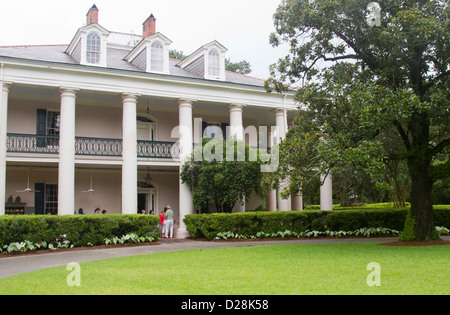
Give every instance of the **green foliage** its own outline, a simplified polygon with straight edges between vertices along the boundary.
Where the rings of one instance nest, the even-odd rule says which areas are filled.
[[[406,218],[404,229],[400,235],[398,240],[405,241],[412,241],[416,239],[415,230],[415,224],[416,224],[415,220],[412,216],[410,211],[408,211]]]
[[[226,70],[242,74],[247,74],[251,73],[251,66],[249,62],[245,60],[243,60],[239,62],[230,62],[232,61],[228,58],[226,58],[225,61],[225,66]]]
[[[332,231],[328,230],[324,231],[311,231],[307,230],[299,233],[288,230],[283,231],[279,231],[275,233],[257,232],[256,235],[248,235],[238,234],[231,232],[221,232],[217,234],[216,239],[224,239],[226,240],[230,238],[239,239],[247,239],[270,238],[304,238],[327,237],[332,237],[337,238],[353,236],[361,236],[368,237],[375,236],[398,235],[399,231],[387,228],[363,228],[353,231]],[[444,232],[448,231],[444,229],[440,229]]]
[[[364,208],[366,209],[339,211],[306,211],[270,212],[256,212],[236,213],[228,214],[224,213],[212,214],[191,214],[186,216],[184,220],[188,231],[193,239],[201,238],[214,239],[220,233],[232,233],[240,235],[257,235],[257,233],[279,233],[277,232],[288,230],[299,235],[308,231],[313,231],[330,233],[325,231],[354,231],[362,229],[380,228],[381,227],[402,232],[409,209],[385,208],[386,209],[375,208]],[[444,206],[434,210],[436,214],[436,226],[450,227],[450,206]]]
[[[58,242],[70,244],[76,246],[103,245],[105,240],[129,234],[135,234],[139,237],[144,237],[154,232],[158,225],[160,219],[156,216],[146,215],[116,215],[94,215],[52,216],[41,215],[7,216],[0,216],[0,247],[14,243],[28,241],[34,244],[40,244],[44,242],[53,246],[58,246]]]
[[[290,54],[272,66],[272,77],[266,81],[266,90],[282,92],[300,80],[301,86],[297,91],[296,98],[303,105],[299,114],[280,149],[280,168],[271,179],[275,186],[287,178],[292,186],[286,188],[285,194],[296,192],[314,178],[331,171],[336,175],[357,168],[369,174],[373,185],[390,191],[393,199],[401,205],[405,200],[407,185],[411,179],[411,201],[413,214],[422,213],[420,222],[416,222],[416,235],[419,240],[432,233],[431,197],[432,183],[449,176],[450,114],[449,65],[450,61],[450,38],[448,1],[433,0],[425,1],[414,0],[408,1],[385,0],[381,3],[380,24],[373,27],[366,22],[369,14],[367,7],[368,2],[348,0],[337,1],[319,0],[283,0],[274,16],[276,30],[270,37],[274,47],[286,42],[290,47]],[[396,161],[405,161],[409,177],[402,183],[398,180],[403,178],[389,171],[389,167]]]
[[[240,141],[236,141],[232,138],[225,140],[220,137],[210,139],[204,138],[201,146],[195,149],[191,160],[184,164],[180,175],[182,182],[187,184],[193,193],[193,199],[194,207],[202,209],[210,209],[212,205],[217,212],[230,212],[235,204],[249,199],[250,194],[254,191],[262,195],[261,182],[262,184],[261,162],[258,156],[255,154],[253,159],[250,158],[255,151]],[[229,156],[227,150],[231,153]]]

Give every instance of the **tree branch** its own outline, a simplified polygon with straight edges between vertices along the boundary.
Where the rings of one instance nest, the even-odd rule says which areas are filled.
[[[346,59],[361,59],[358,55],[354,54],[350,54],[350,55],[339,56],[335,57],[327,57],[324,55],[320,56],[322,57],[324,61],[334,61]]]
[[[396,128],[400,134],[401,137],[403,141],[408,152],[410,151],[411,144],[410,143],[408,136],[404,130],[401,124],[396,120],[394,120],[393,123]]]
[[[446,148],[444,147],[450,146],[450,138],[442,141],[434,147],[431,151],[432,156],[433,156],[441,152]]]
[[[429,82],[423,87],[424,91],[425,91],[432,87],[436,82],[445,77],[449,75],[450,75],[450,70],[445,72],[444,72],[439,75]]]

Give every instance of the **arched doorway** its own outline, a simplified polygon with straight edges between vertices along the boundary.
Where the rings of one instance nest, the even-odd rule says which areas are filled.
[[[153,214],[157,214],[158,204],[158,190],[156,186],[151,182],[151,178],[149,173],[149,169],[147,167],[147,173],[143,181],[138,181],[138,194],[137,198],[138,202],[138,213],[145,211],[145,214],[149,214],[153,210]]]

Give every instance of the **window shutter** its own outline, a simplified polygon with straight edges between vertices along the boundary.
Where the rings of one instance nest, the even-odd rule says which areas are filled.
[[[45,184],[43,183],[35,183],[35,214],[39,214],[41,215],[45,214],[44,212],[45,208],[44,210],[45,204],[44,206],[45,199],[44,201],[45,191]]]
[[[36,146],[39,147],[45,147],[46,145],[45,137],[46,133],[46,109],[37,109],[36,122],[36,135],[37,137],[36,142]]]

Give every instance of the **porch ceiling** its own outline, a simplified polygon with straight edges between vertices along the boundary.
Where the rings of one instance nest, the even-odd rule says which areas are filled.
[[[45,86],[37,86],[14,84],[10,87],[9,100],[15,100],[36,101],[55,104],[60,102],[60,96],[58,88]],[[99,106],[113,108],[122,108],[122,101],[120,97],[120,93],[101,92],[97,91],[82,90],[77,93],[77,98],[76,102],[77,106]],[[158,111],[178,113],[178,99],[143,95],[138,99],[137,106],[137,113],[146,113],[148,108],[150,113],[153,111]],[[228,104],[205,101],[197,101],[193,103],[193,115],[197,117],[204,115],[214,116],[226,118],[229,117],[229,113]],[[275,125],[275,114],[269,107],[246,106],[243,111],[243,119],[256,119],[260,125]],[[288,111],[288,120],[293,119],[296,115],[296,111]]]

